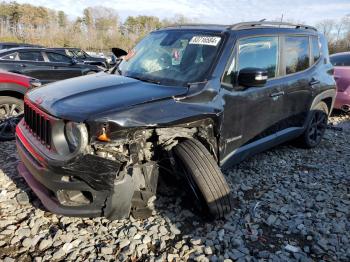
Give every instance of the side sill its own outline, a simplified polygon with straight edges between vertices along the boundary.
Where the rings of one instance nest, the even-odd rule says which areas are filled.
[[[282,143],[297,137],[304,131],[304,127],[293,127],[282,130],[276,133],[260,139],[249,144],[243,146],[233,151],[222,160],[220,162],[220,167],[224,170],[242,161],[248,157],[261,152],[278,145]]]

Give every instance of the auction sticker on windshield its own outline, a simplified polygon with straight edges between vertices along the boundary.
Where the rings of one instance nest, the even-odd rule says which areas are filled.
[[[208,36],[193,36],[189,43],[190,44],[204,45],[217,46],[221,39],[220,37]]]

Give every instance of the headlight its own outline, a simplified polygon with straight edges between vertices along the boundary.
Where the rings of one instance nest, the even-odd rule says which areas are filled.
[[[79,128],[79,124],[72,122],[67,122],[65,126],[65,135],[71,151],[74,151],[78,146],[82,137],[81,129]]]
[[[30,82],[31,88],[36,88],[41,86],[42,85],[40,81],[37,79],[32,79]]]

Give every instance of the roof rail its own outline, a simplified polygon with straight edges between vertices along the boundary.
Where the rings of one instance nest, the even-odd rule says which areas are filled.
[[[165,28],[172,27],[188,27],[197,26],[201,26],[206,27],[204,26],[219,27],[224,27],[227,25],[219,24],[214,24],[206,23],[208,24],[200,23],[188,23],[184,24],[171,24],[165,27]]]
[[[283,22],[263,21],[257,21],[255,22],[243,22],[235,24],[229,26],[228,29],[236,30],[241,29],[248,29],[256,27],[272,27],[287,28],[306,29],[310,29],[316,31],[318,30],[315,27],[307,25],[297,24]]]

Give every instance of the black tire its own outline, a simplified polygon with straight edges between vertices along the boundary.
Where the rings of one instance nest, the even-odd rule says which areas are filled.
[[[174,149],[175,156],[179,162],[179,166],[183,167],[186,178],[192,190],[192,192],[195,198],[202,206],[204,210],[208,210],[211,215],[218,218],[222,218],[226,214],[230,212],[233,208],[232,198],[229,187],[226,180],[214,159],[205,147],[198,141],[193,139],[189,139],[178,144]]]
[[[323,102],[321,102],[316,105],[314,109],[312,109],[309,121],[305,130],[303,134],[299,137],[297,141],[299,146],[303,148],[313,148],[319,145],[323,137],[327,127],[329,111],[327,104]]]
[[[0,141],[6,141],[13,140],[15,137],[15,128],[19,120],[17,116],[22,114],[24,110],[24,108],[23,101],[19,99],[13,97],[5,96],[1,96],[0,99]]]

